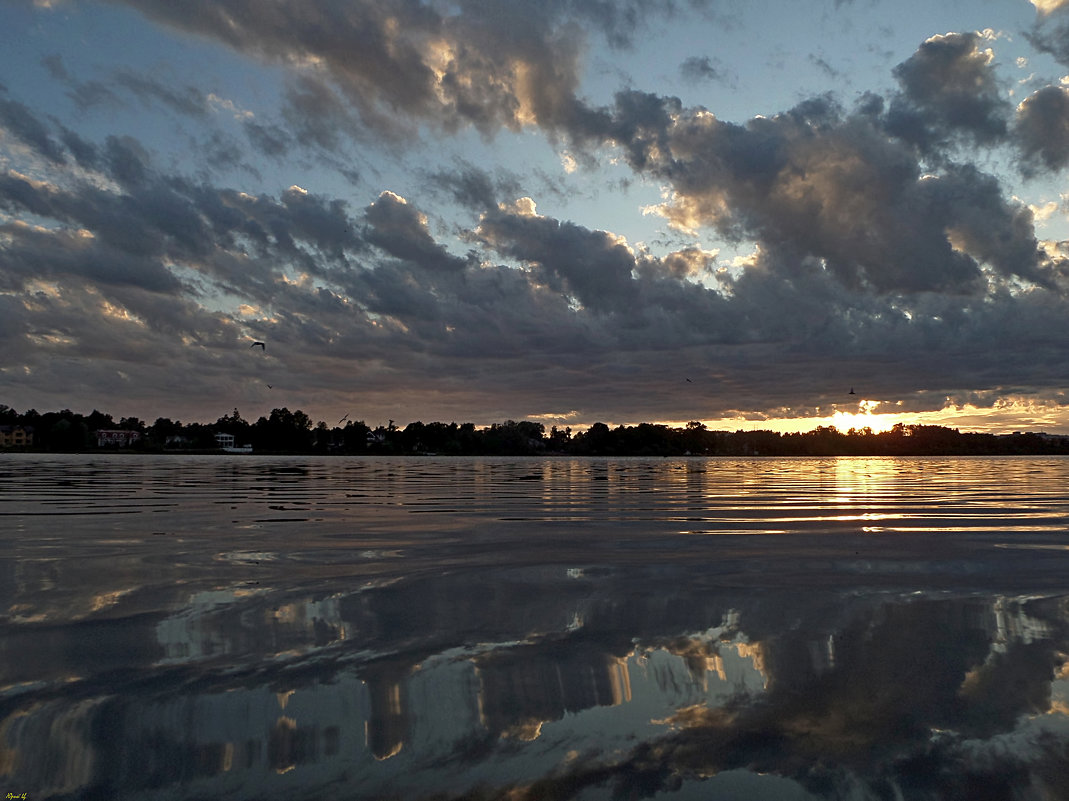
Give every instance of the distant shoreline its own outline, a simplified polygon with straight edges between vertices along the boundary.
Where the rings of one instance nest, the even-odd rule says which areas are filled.
[[[555,452],[525,453],[479,453],[447,454],[432,452],[385,453],[377,452],[364,453],[274,451],[228,452],[217,450],[154,450],[123,448],[100,448],[89,450],[55,450],[7,448],[0,450],[0,460],[9,455],[106,457],[111,456],[124,456],[140,458],[198,456],[238,458],[260,457],[397,459],[450,459],[511,458],[532,460],[545,459],[662,459],[749,460],[775,459],[880,458],[892,459],[923,458],[1069,457],[1069,451],[982,451],[930,453],[905,451],[897,453],[832,452],[819,454],[793,453],[753,453],[749,454],[717,453],[606,453],[599,454]]]
[[[965,432],[940,426],[897,424],[887,431],[875,432],[868,428],[843,431],[824,425],[803,433],[783,433],[767,430],[711,430],[697,420],[678,427],[649,423],[614,427],[598,422],[578,432],[529,420],[510,420],[477,428],[474,423],[412,422],[401,428],[392,422],[372,428],[362,421],[346,418],[332,426],[314,421],[302,411],[279,408],[253,422],[243,419],[237,409],[213,423],[183,423],[160,417],[150,425],[136,418],[115,418],[95,410],[87,416],[67,410],[42,414],[32,410],[21,414],[0,403],[0,452],[63,453],[114,453],[234,455],[531,456],[768,457],[1069,455],[1069,435],[1023,432],[1004,434]]]

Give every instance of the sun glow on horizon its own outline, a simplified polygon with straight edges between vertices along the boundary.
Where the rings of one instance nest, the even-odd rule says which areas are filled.
[[[893,413],[877,413],[876,409],[881,405],[881,401],[863,399],[858,402],[858,412],[851,412],[836,410],[830,417],[830,425],[841,431],[857,430],[862,431],[866,429],[870,430],[874,433],[880,433],[890,430],[897,423],[904,421],[900,419],[907,416]]]
[[[832,427],[843,433],[868,429],[873,433],[889,432],[896,424],[941,426],[966,432],[1004,434],[1020,431],[1042,432],[1053,434],[1069,434],[1069,407],[1052,402],[1046,403],[1020,398],[1007,398],[989,407],[979,407],[969,403],[958,405],[949,403],[940,410],[877,412],[876,408],[889,405],[883,402],[863,399],[846,409],[837,408],[825,415],[786,417],[751,415],[706,419],[701,421],[709,431],[771,431],[781,434],[810,432],[820,427]],[[664,426],[683,427],[688,423],[677,421],[663,421]]]

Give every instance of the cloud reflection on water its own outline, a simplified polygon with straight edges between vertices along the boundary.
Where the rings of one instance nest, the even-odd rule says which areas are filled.
[[[0,776],[39,797],[416,798],[512,799],[640,797],[859,798],[1043,798],[1069,795],[1069,592],[1065,533],[868,535],[838,512],[882,504],[918,518],[908,507],[937,500],[894,491],[893,474],[846,492],[841,474],[859,466],[765,461],[771,482],[740,465],[693,462],[709,472],[674,478],[688,490],[661,500],[655,475],[675,468],[662,462],[575,462],[555,495],[551,481],[510,482],[542,462],[477,464],[488,480],[463,514],[398,511],[385,498],[421,509],[437,502],[432,466],[395,462],[360,490],[384,501],[313,525],[263,527],[255,537],[228,533],[221,521],[205,535],[168,516],[167,535],[128,527],[121,539],[82,518],[69,527],[66,554],[50,545],[56,529],[25,527],[5,560],[0,629]],[[817,534],[806,524],[778,537],[681,534],[671,520],[682,498],[705,499],[693,513],[711,519],[721,496],[733,505],[807,507],[834,526]],[[617,511],[660,520],[617,525],[503,520],[520,507],[568,502],[569,516],[596,517],[594,478],[615,473],[617,484],[648,490],[642,499],[621,490]],[[992,486],[980,462],[958,496],[940,495],[945,504],[993,517],[1013,493],[1006,463]],[[1017,502],[1049,518],[1064,513],[1069,501],[1026,482],[1017,486]],[[326,517],[321,468],[312,464],[309,483],[295,485],[310,513]],[[225,518],[242,521],[260,513],[241,502],[223,505]],[[804,490],[805,482],[827,482],[828,504]],[[1048,481],[1069,472],[1069,463],[1043,462]],[[939,473],[939,466],[902,465],[903,472]],[[205,518],[194,493],[187,497],[193,519]],[[506,497],[494,517],[489,499],[499,489]]]

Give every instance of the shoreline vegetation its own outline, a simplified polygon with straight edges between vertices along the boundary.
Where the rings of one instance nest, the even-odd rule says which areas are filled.
[[[255,454],[360,455],[443,455],[708,456],[809,456],[1048,455],[1069,454],[1069,436],[1030,432],[1003,434],[967,432],[940,426],[898,424],[888,431],[874,432],[868,428],[844,430],[822,426],[804,433],[782,433],[765,430],[717,431],[695,421],[679,427],[648,423],[612,428],[597,422],[582,432],[554,426],[547,430],[541,422],[510,420],[481,428],[472,423],[412,422],[401,428],[393,422],[372,428],[360,420],[344,420],[333,426],[313,422],[305,412],[279,408],[251,423],[236,409],[212,423],[187,423],[160,417],[150,425],[135,417],[120,418],[95,410],[87,416],[66,409],[54,412],[18,411],[0,403],[0,443],[3,451],[58,452],[225,453],[224,442],[237,449],[248,445]]]

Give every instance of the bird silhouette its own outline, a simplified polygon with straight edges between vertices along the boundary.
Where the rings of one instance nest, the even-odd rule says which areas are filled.
[[[265,345],[265,343],[261,341],[255,341],[248,347],[253,348],[257,346],[261,347],[261,349],[265,351],[266,350]]]
[[[853,395],[857,395],[852,387],[851,388],[848,394]]]
[[[339,425],[343,422],[349,417],[349,413],[347,413],[338,421],[338,425]]]

